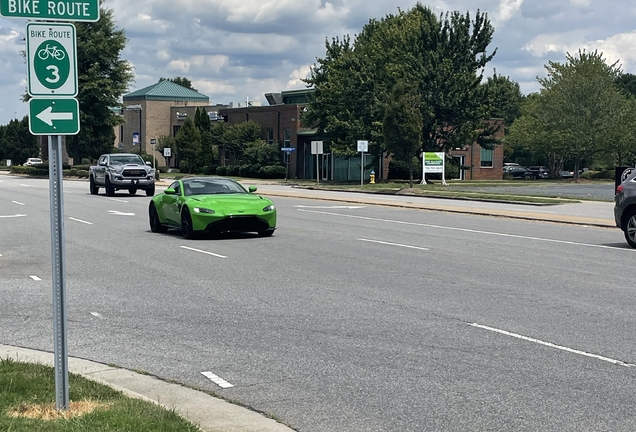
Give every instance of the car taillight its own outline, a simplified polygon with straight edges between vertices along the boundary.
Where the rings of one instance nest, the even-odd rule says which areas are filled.
[[[620,185],[616,188],[616,194],[617,194],[623,191],[624,187],[622,184]]]

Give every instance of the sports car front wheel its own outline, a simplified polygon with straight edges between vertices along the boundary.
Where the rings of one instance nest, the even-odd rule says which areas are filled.
[[[183,208],[181,215],[181,226],[182,236],[186,239],[190,239],[194,237],[194,233],[191,216],[187,208]]]

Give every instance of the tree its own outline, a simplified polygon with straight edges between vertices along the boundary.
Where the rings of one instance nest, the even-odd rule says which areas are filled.
[[[388,98],[398,81],[417,83],[421,101],[419,105],[422,121],[423,149],[438,150],[454,146],[456,141],[463,141],[473,134],[484,115],[485,93],[480,89],[483,69],[495,54],[486,53],[494,31],[486,15],[478,11],[473,20],[468,12],[464,15],[457,12],[436,16],[431,9],[418,4],[408,12],[401,11],[396,15],[388,15],[380,21],[370,20],[353,43],[347,37],[326,42],[326,57],[317,60],[306,83],[316,89],[314,98],[310,101],[307,116],[307,123],[316,125],[319,134],[327,136],[335,153],[354,154],[356,139],[366,138],[371,140],[373,153],[380,151],[386,142],[383,137],[384,111]]]
[[[590,161],[598,153],[606,152],[609,146],[608,135],[612,127],[617,126],[613,120],[616,105],[622,103],[624,96],[615,84],[621,70],[616,63],[608,65],[599,51],[589,52],[579,50],[578,55],[566,54],[566,63],[550,62],[546,67],[549,76],[536,79],[543,87],[542,95],[545,99],[544,105],[550,118],[548,129],[563,139],[564,154],[574,161],[575,180],[582,161]]]
[[[248,121],[240,123],[232,124],[225,128],[223,136],[223,140],[226,150],[232,151],[240,164],[247,144],[256,142],[261,139],[261,126],[257,123],[253,121]]]
[[[384,111],[383,128],[386,149],[395,155],[397,159],[408,161],[410,189],[413,187],[413,161],[421,147],[422,137],[422,115],[420,110],[421,96],[417,91],[417,85],[398,82],[394,87],[389,97]]]
[[[79,100],[81,128],[79,135],[67,137],[67,151],[77,162],[86,157],[96,159],[102,154],[112,151],[115,137],[113,127],[123,122],[123,118],[114,113],[110,108],[120,106],[120,98],[127,90],[133,78],[132,67],[129,62],[120,58],[121,52],[125,47],[126,39],[124,30],[116,30],[113,18],[113,11],[102,7],[100,11],[100,19],[96,22],[75,22],[76,30],[78,69],[78,84],[79,90],[77,98]]]
[[[185,77],[180,77],[178,76],[174,78],[168,78],[160,77],[158,82],[167,81],[169,81],[187,88],[197,91],[192,85],[191,81]]]
[[[636,96],[636,75],[629,73],[621,73],[616,79],[616,83],[619,88],[620,89],[633,96]]]
[[[214,155],[211,130],[211,123],[209,117],[205,108],[201,108],[197,107],[194,118],[194,122],[201,135],[201,150],[197,158],[203,166],[211,166],[215,160]]]
[[[201,150],[201,135],[191,119],[187,118],[175,137],[175,152],[179,159],[187,163],[188,172],[192,173],[196,166],[197,158],[198,155]]]
[[[20,164],[24,162],[30,157],[36,157],[40,155],[41,150],[38,138],[30,134],[28,124],[28,117],[26,116],[21,120],[13,119],[7,125],[2,127],[3,130],[1,134],[0,145],[0,159],[10,159],[15,164]]]

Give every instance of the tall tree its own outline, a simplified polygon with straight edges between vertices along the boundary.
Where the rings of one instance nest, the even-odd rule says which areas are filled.
[[[316,89],[314,100],[310,101],[306,122],[317,125],[319,133],[327,136],[338,154],[355,153],[355,139],[366,138],[383,147],[385,142],[382,136],[385,104],[395,84],[399,81],[417,83],[421,99],[422,135],[424,149],[437,150],[452,146],[474,132],[482,119],[485,93],[480,90],[483,69],[495,54],[487,52],[494,31],[486,15],[477,11],[473,20],[469,13],[454,12],[437,17],[431,9],[418,4],[409,11],[387,16],[380,21],[371,20],[352,44],[348,37],[326,43],[327,53],[325,57],[317,60],[306,83]]]
[[[199,131],[192,120],[193,119],[187,118],[175,137],[175,141],[176,153],[180,160],[186,161],[189,174],[195,170],[198,156],[201,150],[201,135]]]
[[[76,30],[79,92],[77,97],[79,101],[81,127],[79,135],[67,137],[67,150],[77,163],[85,156],[95,160],[100,154],[112,151],[115,136],[113,127],[123,122],[123,118],[113,112],[111,108],[120,106],[120,98],[127,90],[133,79],[132,67],[129,62],[120,58],[127,40],[123,29],[116,29],[112,10],[101,6],[99,22],[75,22]]]
[[[386,149],[395,155],[397,159],[409,162],[409,182],[411,189],[413,186],[413,161],[421,148],[422,136],[422,126],[423,122],[420,107],[422,99],[417,89],[417,85],[409,84],[399,81],[394,87],[389,97],[384,111],[383,128]]]
[[[197,91],[192,85],[192,83],[189,79],[185,77],[180,77],[178,76],[174,78],[168,78],[160,77],[159,82],[165,81],[169,81],[187,88]]]
[[[23,163],[30,157],[39,157],[41,150],[38,138],[29,133],[28,118],[26,115],[22,120],[13,119],[7,125],[3,127],[2,137],[0,140],[0,159],[11,159],[13,164],[19,164]]]

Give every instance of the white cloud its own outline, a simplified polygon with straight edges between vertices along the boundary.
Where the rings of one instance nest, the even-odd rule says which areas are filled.
[[[514,15],[518,13],[522,5],[524,0],[500,0],[499,8],[495,16],[494,22],[496,23],[509,21]]]

